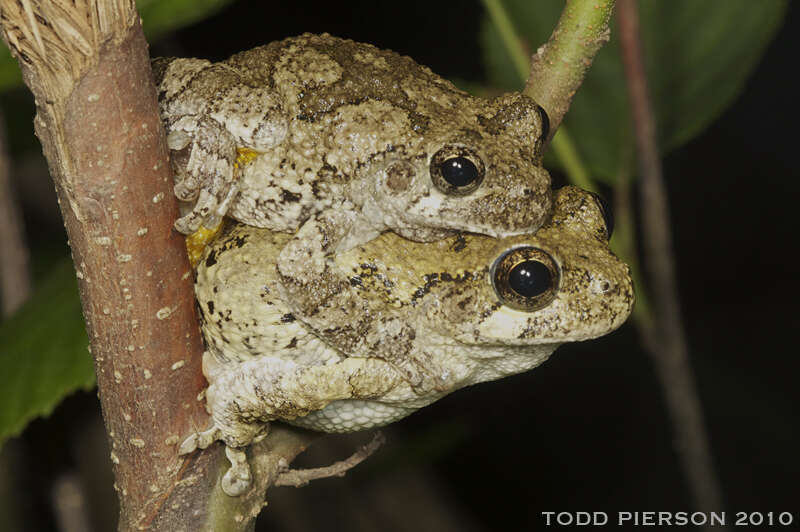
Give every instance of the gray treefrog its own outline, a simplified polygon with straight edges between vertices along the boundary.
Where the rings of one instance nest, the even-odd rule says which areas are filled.
[[[559,344],[599,337],[619,327],[630,313],[634,298],[629,269],[610,252],[604,216],[594,195],[570,186],[557,191],[552,219],[534,234],[498,238],[462,233],[434,242],[416,243],[389,232],[334,257],[361,299],[371,299],[377,312],[369,316],[351,315],[340,327],[365,319],[375,320],[378,343],[403,344],[407,355],[425,359],[435,371],[437,386],[424,392],[414,387],[397,365],[380,358],[345,352],[331,345],[327,331],[316,330],[296,319],[283,297],[275,264],[290,235],[241,225],[230,228],[208,250],[197,271],[196,294],[202,317],[202,328],[208,349],[204,356],[204,372],[210,384],[206,396],[214,427],[187,439],[181,448],[184,453],[222,438],[233,466],[223,481],[227,493],[241,493],[249,484],[249,470],[242,449],[266,432],[269,420],[281,420],[302,427],[329,432],[355,431],[391,423],[459,388],[529,370],[545,361]]]
[[[530,97],[517,93],[486,99],[470,96],[409,58],[371,46],[326,35],[305,34],[234,55],[218,63],[197,59],[158,59],[153,62],[175,178],[175,192],[185,208],[175,227],[188,235],[202,225],[213,229],[224,214],[249,225],[295,234],[284,243],[277,259],[283,294],[294,316],[317,330],[328,330],[329,342],[342,350],[397,360],[399,355],[387,346],[370,342],[370,322],[350,319],[375,313],[372,300],[359,297],[356,288],[336,266],[332,256],[371,240],[387,229],[415,241],[432,241],[462,230],[496,237],[530,233],[542,226],[552,207],[550,177],[541,164],[541,145],[547,134],[547,114]],[[421,390],[429,386],[436,369],[427,367],[425,361],[403,357],[400,368]]]

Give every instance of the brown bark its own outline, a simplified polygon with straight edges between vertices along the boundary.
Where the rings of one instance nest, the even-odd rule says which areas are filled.
[[[188,433],[207,424],[207,416],[196,398],[204,385],[200,365],[202,347],[194,305],[191,273],[181,236],[171,229],[178,210],[172,195],[164,132],[161,127],[147,49],[135,9],[130,2],[78,4],[2,2],[2,34],[22,65],[25,82],[34,94],[37,106],[35,126],[54,180],[78,276],[82,304],[97,374],[99,393],[112,450],[117,489],[121,503],[120,530],[145,529],[155,516],[164,513],[166,500],[173,515],[183,511],[189,524],[191,501],[172,505],[184,485],[178,481],[189,476],[212,478],[220,453],[193,462],[189,468],[176,453],[176,444]]]
[[[148,524],[158,513],[177,482],[186,473],[174,447],[188,433],[207,424],[206,415],[196,397],[205,385],[200,366],[202,347],[194,304],[191,269],[184,251],[183,237],[171,229],[178,212],[172,199],[164,136],[158,116],[146,45],[136,23],[136,29],[119,42],[108,42],[101,47],[98,64],[87,72],[66,102],[62,127],[77,178],[70,185],[56,178],[57,189],[78,275],[84,314],[94,357],[101,402],[112,451],[117,489],[121,504],[120,529],[135,529]],[[37,133],[51,162],[59,149],[46,139],[49,127],[37,119]]]

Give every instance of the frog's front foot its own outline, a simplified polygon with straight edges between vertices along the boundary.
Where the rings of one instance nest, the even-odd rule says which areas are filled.
[[[247,459],[246,453],[243,449],[239,449],[226,446],[225,450],[226,456],[232,465],[223,477],[221,484],[223,492],[232,497],[240,496],[246,492],[252,484],[252,474]]]
[[[209,229],[217,227],[239,191],[235,173],[239,153],[232,137],[217,121],[207,117],[186,116],[171,125],[172,129],[167,138],[171,163],[175,176],[174,194],[183,203],[181,217],[177,219],[174,225],[177,230],[184,234],[191,234],[198,230],[201,225]]]
[[[240,496],[248,490],[252,483],[252,476],[245,450],[241,448],[236,448],[225,444],[225,453],[231,465],[228,471],[224,474],[221,484],[223,492],[232,497]],[[207,430],[193,434],[184,440],[179,449],[178,454],[183,455],[188,454],[198,449],[207,449],[214,441],[223,439],[221,430],[215,426]],[[263,439],[263,434],[254,440]]]
[[[182,442],[179,448],[178,454],[183,455],[188,454],[198,449],[206,449],[215,441],[221,438],[221,433],[218,427],[215,426],[204,431],[195,433],[191,435]]]
[[[189,211],[175,221],[174,226],[181,234],[190,235],[202,229],[211,230],[218,228],[230,205],[239,192],[239,187],[235,182],[231,182],[225,187],[214,186],[200,190],[195,202]],[[175,186],[175,195],[182,201],[179,185]]]

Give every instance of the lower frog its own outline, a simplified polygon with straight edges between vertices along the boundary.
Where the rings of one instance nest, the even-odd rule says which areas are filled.
[[[207,346],[203,367],[210,385],[205,396],[214,427],[189,437],[180,448],[182,453],[206,447],[219,438],[225,443],[232,466],[222,481],[226,494],[241,494],[248,488],[251,478],[243,448],[267,433],[269,421],[277,420],[324,432],[351,432],[392,423],[460,388],[522,372],[540,365],[562,343],[597,338],[619,327],[631,312],[634,296],[628,267],[610,252],[603,210],[594,195],[570,186],[557,191],[552,219],[534,234],[500,238],[463,233],[438,242],[416,243],[388,233],[334,257],[339,268],[347,274],[358,293],[380,311],[367,316],[355,315],[340,327],[367,320],[375,342],[392,343],[398,356],[423,360],[433,372],[437,384],[421,392],[391,360],[342,352],[327,341],[328,331],[312,330],[293,316],[283,298],[275,262],[280,250],[291,235],[240,225],[229,227],[207,252],[197,271],[196,293],[202,315],[202,327]]]
[[[184,213],[174,226],[183,233],[193,234],[191,249],[196,250],[213,234],[223,215],[252,226],[292,233],[275,260],[292,314],[312,328],[335,330],[327,342],[344,352],[390,358],[395,355],[363,341],[367,331],[356,326],[339,327],[353,315],[378,313],[335,266],[332,256],[364,243],[389,230],[416,241],[433,241],[460,230],[500,237],[533,232],[548,218],[552,204],[550,176],[541,163],[543,145],[549,131],[546,111],[525,94],[513,93],[487,99],[471,96],[410,58],[369,45],[327,35],[305,34],[245,51],[219,62],[185,58],[160,58],[153,62],[161,112],[175,176],[175,189]],[[427,384],[429,368],[413,363],[401,367],[420,389]]]

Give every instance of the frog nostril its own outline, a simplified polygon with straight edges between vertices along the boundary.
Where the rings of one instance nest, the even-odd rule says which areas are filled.
[[[602,295],[607,293],[612,289],[612,284],[608,280],[601,277],[593,279],[590,285],[591,291],[596,294]]]

